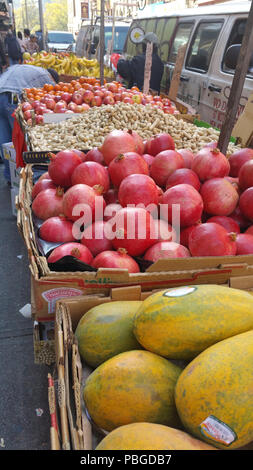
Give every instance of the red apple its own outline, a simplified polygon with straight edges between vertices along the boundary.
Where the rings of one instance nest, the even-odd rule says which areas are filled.
[[[88,90],[87,89],[83,95],[83,102],[87,104],[90,104],[92,99],[93,99],[94,95],[92,91]]]
[[[98,106],[97,107],[102,105],[103,102],[102,97],[95,95],[94,96],[91,101],[90,103],[92,107],[94,106]]]
[[[108,105],[114,105],[115,103],[114,98],[111,96],[106,96],[103,100],[103,104]]]
[[[36,124],[40,124],[44,122],[44,120],[43,115],[36,115],[35,120],[36,120]]]
[[[23,114],[24,114],[24,119],[27,121],[32,118],[32,114],[30,109],[26,110]]]
[[[94,92],[94,96],[98,96],[102,98],[104,97],[104,92],[101,90],[97,90]]]
[[[124,104],[125,103],[133,104],[134,102],[132,98],[130,97],[125,97],[123,100]]]
[[[74,92],[72,96],[72,100],[75,104],[80,105],[83,103],[83,95],[77,91],[78,92]]]
[[[63,100],[68,104],[71,100],[72,99],[72,95],[70,93],[66,92],[65,92],[61,95],[61,99]]]
[[[114,101],[117,102],[121,101],[122,98],[121,93],[117,93],[115,94],[114,95]]]
[[[62,100],[57,103],[56,104],[54,110],[55,113],[61,113],[66,111],[67,110],[67,106],[66,102]],[[65,111],[62,111],[63,110]]]
[[[56,104],[54,100],[54,99],[51,98],[51,99],[48,98],[45,103],[47,108],[50,110],[54,110]]]
[[[29,110],[33,109],[33,107],[30,103],[26,102],[22,104],[22,111],[25,112]]]

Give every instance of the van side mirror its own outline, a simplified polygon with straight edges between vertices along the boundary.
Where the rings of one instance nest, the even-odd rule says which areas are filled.
[[[234,44],[236,45],[231,45],[227,50],[225,54],[224,61],[226,68],[233,70],[235,70],[238,60],[241,46],[241,44]],[[252,54],[249,65],[249,70],[252,69],[253,65],[253,54]]]
[[[224,63],[226,67],[227,68],[233,70],[236,68],[237,63],[240,51],[241,45],[239,44],[235,44],[237,45],[231,45],[227,50],[225,54]]]

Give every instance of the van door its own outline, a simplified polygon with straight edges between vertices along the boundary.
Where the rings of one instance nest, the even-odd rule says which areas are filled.
[[[241,44],[246,24],[247,17],[244,15],[231,15],[225,29],[224,28],[217,44],[217,51],[213,55],[208,74],[208,79],[205,87],[201,95],[202,104],[199,106],[204,120],[207,120],[212,126],[221,128],[224,120],[229,96],[234,76],[234,70],[226,68],[224,60],[225,58],[225,53],[229,46],[236,44]],[[237,114],[237,119],[244,108],[250,93],[253,91],[253,73],[249,73],[245,80],[243,91],[241,96]]]
[[[228,18],[224,17],[213,17],[209,20],[201,18],[199,19],[194,31],[187,53],[184,66],[182,70],[180,86],[179,87],[178,97],[185,102],[190,104],[200,115],[203,120],[209,122],[210,118],[210,105],[208,95],[203,93],[208,86],[208,82],[210,66],[213,55],[217,52],[217,40],[223,28],[225,28]]]

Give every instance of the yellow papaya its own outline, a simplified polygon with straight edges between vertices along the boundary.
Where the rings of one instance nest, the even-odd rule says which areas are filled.
[[[137,341],[133,333],[133,319],[136,312],[141,305],[143,301],[116,301],[102,304],[91,309],[83,315],[78,324],[75,333],[78,343],[78,347],[81,358],[92,367],[96,367],[108,359],[122,352],[135,349],[142,349],[142,347]]]
[[[199,440],[180,430],[159,424],[151,423],[133,423],[119,427],[112,431],[100,441],[95,450],[218,450],[218,449]]]
[[[186,286],[160,291],[146,298],[137,312],[134,319],[134,333],[138,342],[147,350],[171,359],[191,360],[208,347],[224,339],[249,330],[253,328],[253,298],[251,294],[245,291],[217,285],[197,285],[195,286]]]
[[[120,426],[134,422],[153,422],[177,427],[181,426],[177,413],[174,400],[174,392],[176,383],[182,369],[166,359],[147,351],[141,350],[134,350],[121,353],[106,361],[95,369],[89,376],[83,389],[83,395],[85,404],[90,417],[95,424],[106,431],[110,431]]]
[[[204,351],[188,364],[178,379],[175,390],[175,399],[178,412],[186,431],[198,438],[207,442],[212,445],[222,449],[234,449],[242,447],[253,441],[253,374],[253,330],[222,340]]]

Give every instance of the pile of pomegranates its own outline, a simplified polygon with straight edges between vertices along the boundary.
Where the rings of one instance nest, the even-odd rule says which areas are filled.
[[[195,155],[185,149],[176,150],[173,139],[167,134],[160,134],[144,142],[134,131],[113,131],[107,135],[101,148],[96,148],[86,153],[75,150],[64,150],[52,156],[47,170],[32,187],[32,212],[41,221],[39,239],[59,245],[49,255],[48,262],[52,264],[68,254],[95,268],[113,268],[126,269],[132,274],[144,269],[142,263],[154,263],[161,259],[189,257],[242,255],[253,254],[253,150],[244,148],[227,157],[214,146],[207,146]]]
[[[100,82],[94,80],[94,83],[88,83],[82,78],[75,80],[68,84],[62,83],[54,86],[35,89],[33,94],[31,90],[27,93],[28,101],[23,102],[21,106],[23,117],[28,125],[39,124],[43,124],[44,120],[44,114],[49,113],[66,113],[70,114],[77,113],[84,113],[92,107],[99,107],[103,105],[113,105],[118,102],[122,102],[132,104],[140,104],[145,105],[150,104],[161,109],[167,114],[180,114],[174,103],[167,98],[143,93],[135,86],[130,89],[126,89],[121,83],[116,81],[100,85]]]

